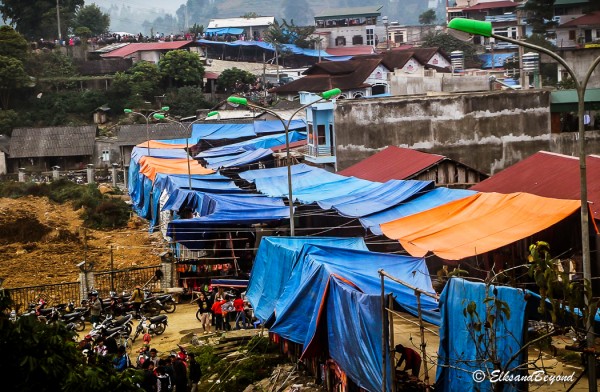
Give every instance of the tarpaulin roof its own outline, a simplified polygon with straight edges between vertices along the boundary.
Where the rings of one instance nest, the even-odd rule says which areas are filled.
[[[252,41],[238,40],[231,42],[213,41],[202,39],[197,41],[198,43],[206,45],[217,46],[244,47],[258,47],[264,50],[275,51],[275,47],[270,43],[263,41]],[[293,44],[279,44],[280,50],[292,53],[298,55],[303,55],[311,57],[319,57],[326,58],[333,57],[324,50],[318,50],[301,48]]]
[[[341,215],[347,217],[359,217],[364,216],[378,212],[399,204],[415,196],[426,192],[434,187],[433,181],[391,180],[371,189],[347,195],[330,198],[318,201],[318,205],[323,209],[334,209]]]
[[[336,296],[331,296],[330,288],[333,278],[342,280],[351,286],[352,290],[368,295],[381,295],[381,282],[378,272],[381,268],[391,275],[395,276],[424,291],[433,292],[428,270],[424,259],[365,251],[313,245],[305,245],[300,253],[282,293],[276,305],[275,313],[276,319],[270,330],[290,340],[304,345],[303,357],[319,351],[328,351],[320,345],[327,345],[317,333],[317,329],[326,330],[328,337],[345,329],[337,343],[342,345],[337,353],[343,350],[352,353],[352,358],[345,356],[339,358],[345,360],[342,369],[348,374],[356,377],[355,381],[365,389],[375,391],[381,389],[381,356],[376,356],[373,350],[375,346],[381,347],[381,331],[377,328],[368,328],[369,323],[360,322],[375,318],[372,307],[360,308],[357,313],[348,313],[346,308],[336,308],[335,300]],[[417,305],[414,290],[392,281],[385,284],[386,293],[392,293],[397,303],[407,311],[416,314]],[[429,297],[421,296],[421,306],[425,319],[435,322],[439,321],[438,306],[436,301]],[[349,336],[363,336],[361,340],[349,340]],[[329,350],[334,349],[329,341]],[[345,303],[352,302],[349,297]]]
[[[361,217],[360,221],[363,227],[368,228],[374,234],[379,235],[383,234],[380,227],[381,224],[399,219],[411,215],[445,204],[452,201],[473,195],[476,192],[468,190],[452,189],[440,187],[432,190],[413,199],[407,201],[395,207],[370,215]]]
[[[187,152],[183,149],[174,148],[170,148],[165,149],[161,148],[150,148],[149,153],[147,148],[141,147],[134,147],[131,154],[131,159],[137,162],[143,156],[148,156],[160,158],[178,158],[183,159],[189,156]]]
[[[215,190],[209,190],[210,192],[195,190],[191,190],[180,187],[168,191],[169,197],[161,209],[166,210],[178,211],[182,208],[186,207],[196,211],[199,215],[204,216],[213,212],[215,206],[222,198],[213,193]],[[247,198],[251,198],[262,197],[260,195],[249,193],[226,194],[221,194],[222,197],[233,196]],[[279,205],[278,199],[273,199],[275,204],[273,205]]]
[[[337,173],[346,176],[353,176],[372,181],[387,181],[393,179],[408,179],[439,162],[447,158],[441,155],[426,153],[411,149],[392,146],[388,146],[387,148]]]
[[[170,143],[169,140],[150,140],[148,144],[148,141],[139,144],[135,147],[146,147],[147,149],[148,145],[149,145],[151,149],[169,149],[186,148],[186,144],[185,143],[181,144]]]
[[[561,199],[580,200],[580,184],[579,159],[576,157],[541,151],[509,167],[476,185],[469,189],[484,192],[497,192],[502,193],[525,192],[540,196]],[[595,219],[600,219],[600,156],[591,155],[586,158],[587,170],[587,176],[588,196],[590,212]]]
[[[254,183],[258,179],[266,178],[276,176],[280,176],[287,175],[287,167],[279,167],[275,168],[256,170],[251,170],[240,173],[239,176],[246,181]],[[291,168],[292,175],[297,174],[310,172],[316,168],[306,164],[299,164],[297,165],[292,165]]]
[[[267,135],[236,143],[209,149],[197,154],[196,157],[205,158],[242,153],[243,152],[255,150],[261,148],[266,149],[271,147],[280,145],[285,143],[285,133],[277,133],[279,134]],[[290,142],[293,142],[301,140],[306,140],[306,133],[295,131],[291,131],[288,136]]]
[[[228,156],[212,158],[206,158],[207,164],[208,167],[213,169],[226,168],[237,167],[249,164],[260,160],[267,157],[271,157],[273,153],[271,149],[258,148],[260,149],[249,151],[239,154]]]
[[[523,363],[527,350],[509,364],[509,359],[520,350],[524,342],[526,300],[524,291],[509,287],[487,286],[483,283],[471,282],[458,278],[451,278],[445,287],[439,301],[442,321],[440,331],[440,340],[436,381],[436,390],[449,391],[490,391],[494,389],[487,376],[477,381],[474,372],[479,371],[489,374],[496,369],[491,361],[483,361],[480,356],[488,351],[491,343],[486,337],[490,333],[487,327],[479,332],[469,327],[473,321],[486,318],[486,298],[492,298],[505,302],[510,311],[510,317],[505,317],[501,310],[495,312],[496,318],[493,324],[494,346],[500,348],[496,352],[500,367],[509,369],[511,376],[523,375],[514,368]],[[522,390],[517,383],[505,382],[503,391],[515,391]],[[465,311],[470,302],[475,302],[477,315],[469,316]],[[478,336],[484,336],[480,342]]]
[[[341,248],[352,249],[368,250],[363,238],[313,237],[263,237],[257,251],[246,296],[253,306],[255,316],[264,321],[270,318],[273,313],[276,304],[290,275],[291,271],[302,248],[305,244],[324,245]]]
[[[222,28],[208,28],[204,31],[207,33],[215,34],[220,35],[229,34],[238,35],[243,33],[245,29],[234,27],[224,27]]]
[[[525,193],[500,194],[496,193],[479,193],[472,196],[454,201],[435,208],[381,225],[382,232],[388,237],[399,241],[408,253],[414,256],[423,256],[430,251],[443,259],[456,260],[485,253],[509,244],[548,228],[569,216],[579,209],[580,201],[545,198]]]
[[[158,173],[175,174],[188,174],[188,159],[166,159],[143,156],[145,157],[140,158],[140,172],[153,181]],[[189,172],[192,174],[209,174],[214,173],[214,170],[203,167],[195,160],[190,157],[189,160]]]

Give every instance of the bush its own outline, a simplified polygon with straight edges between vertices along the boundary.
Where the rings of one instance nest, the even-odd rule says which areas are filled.
[[[86,208],[83,214],[83,218],[87,226],[94,228],[102,229],[122,227],[126,225],[129,219],[130,211],[130,207],[120,199],[104,198],[96,207],[90,208]]]

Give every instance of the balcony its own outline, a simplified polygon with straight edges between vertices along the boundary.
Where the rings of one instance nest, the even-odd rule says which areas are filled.
[[[486,22],[496,23],[505,22],[516,22],[517,20],[517,15],[513,13],[505,13],[507,14],[498,15],[494,15],[486,16],[485,19]]]

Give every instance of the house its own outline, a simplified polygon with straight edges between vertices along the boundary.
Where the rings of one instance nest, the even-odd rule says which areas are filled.
[[[257,41],[262,40],[264,33],[275,21],[275,17],[271,16],[266,17],[260,16],[262,17],[246,18],[233,18],[211,19],[205,32],[208,37],[214,36],[218,39],[223,38],[228,35],[239,37],[243,36],[245,40],[253,40]]]
[[[304,72],[306,76],[281,86],[275,88],[269,91],[292,100],[300,91],[319,93],[334,88],[342,89],[342,94],[338,99],[360,98],[389,93],[387,78],[390,69],[384,65],[381,58],[358,58],[345,61],[328,61],[317,63]]]
[[[168,52],[174,50],[187,50],[191,52],[197,53],[200,57],[204,57],[204,53],[201,48],[195,41],[172,41],[170,42],[130,43],[126,45],[101,55],[102,58],[108,59],[113,58],[132,59],[133,63],[140,61],[147,61],[157,64],[163,55]]]
[[[585,48],[600,47],[600,11],[596,11],[591,13],[580,16],[560,24],[556,29],[556,43],[559,48]],[[568,18],[560,17],[561,22]]]
[[[377,26],[377,19],[381,15],[380,10],[384,7],[380,5],[375,6],[353,7],[344,8],[326,9],[316,14],[314,18],[316,29],[315,34],[322,38],[321,49],[344,47],[359,46],[365,45],[376,47],[379,42],[378,33],[383,32],[383,26]]]
[[[63,170],[75,170],[84,169],[86,165],[93,163],[94,150],[97,126],[87,126],[54,127],[40,128],[14,128],[10,142],[9,172],[16,173],[20,167],[32,171],[50,171],[53,166],[59,166]]]
[[[7,174],[7,160],[9,153],[10,137],[6,136],[7,135],[0,134],[0,175]]]
[[[383,182],[391,180],[407,180],[434,181],[436,186],[442,186],[460,188],[469,187],[489,177],[488,175],[442,155],[426,153],[411,149],[393,146],[389,146],[379,152],[337,173],[346,176],[352,176],[370,181]]]

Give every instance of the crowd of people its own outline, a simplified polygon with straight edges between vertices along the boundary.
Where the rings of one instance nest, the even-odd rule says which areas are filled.
[[[224,288],[220,287],[210,291],[201,291],[197,300],[198,306],[198,318],[201,323],[204,334],[211,333],[212,327],[216,331],[231,331],[233,322],[236,330],[250,328],[256,328],[261,323],[254,316],[251,306],[242,293],[233,291],[224,292]]]

